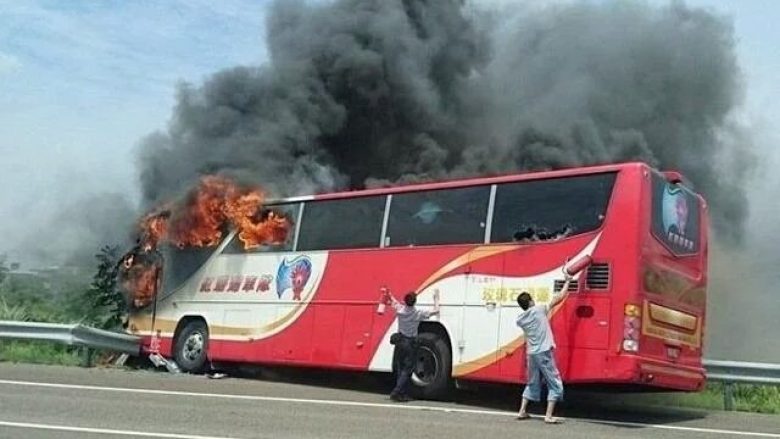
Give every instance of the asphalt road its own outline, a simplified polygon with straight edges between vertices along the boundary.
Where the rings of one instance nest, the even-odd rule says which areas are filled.
[[[569,404],[564,411],[566,423],[549,427],[538,418],[527,421],[515,421],[514,414],[516,403],[506,392],[460,393],[456,402],[437,402],[419,401],[403,404],[392,404],[384,395],[386,380],[355,375],[314,373],[271,379],[246,379],[232,378],[213,380],[204,377],[112,369],[88,369],[8,364],[0,363],[0,438],[156,438],[401,438],[442,437],[446,439],[520,437],[547,438],[726,438],[731,437],[780,438],[780,416],[682,410],[661,410],[605,409],[595,402]]]

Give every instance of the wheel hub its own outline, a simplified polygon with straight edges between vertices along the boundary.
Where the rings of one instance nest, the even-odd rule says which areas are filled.
[[[203,351],[204,343],[204,339],[203,335],[199,332],[195,332],[190,334],[183,344],[182,351],[182,356],[186,359],[190,361],[194,361],[199,358]]]
[[[434,380],[439,372],[440,365],[437,357],[431,349],[425,346],[421,346],[418,350],[416,362],[412,376],[412,380],[415,385],[423,387],[431,384]]]

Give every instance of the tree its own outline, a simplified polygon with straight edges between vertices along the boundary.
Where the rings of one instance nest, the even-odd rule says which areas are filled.
[[[85,294],[85,303],[86,313],[84,321],[103,329],[117,329],[121,325],[123,316],[126,310],[125,299],[117,287],[118,262],[119,258],[117,246],[104,246],[95,256],[98,262],[97,271],[94,275],[90,287]]]
[[[6,258],[5,255],[0,255],[0,284],[2,284],[6,277],[9,270],[6,266],[5,263]]]

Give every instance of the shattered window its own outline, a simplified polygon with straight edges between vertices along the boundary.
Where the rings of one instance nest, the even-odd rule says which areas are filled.
[[[559,239],[572,235],[592,231],[600,227],[603,221],[616,176],[615,172],[609,173],[499,184],[497,187],[491,236],[491,242],[533,242]]]
[[[474,187],[407,193],[394,195],[391,204],[385,244],[391,246],[437,245],[447,244],[484,243],[485,226],[490,186]]]
[[[293,249],[295,230],[295,225],[298,219],[298,213],[301,203],[294,203],[290,204],[283,204],[264,207],[261,211],[257,213],[258,220],[266,219],[271,214],[285,219],[289,224],[289,229],[285,237],[284,242],[277,244],[267,244],[259,245],[247,244],[238,233],[233,236],[230,243],[224,248],[223,254],[256,253],[263,252],[275,252],[292,251]]]

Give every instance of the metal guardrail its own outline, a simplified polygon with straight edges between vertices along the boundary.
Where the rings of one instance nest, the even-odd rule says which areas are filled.
[[[767,384],[780,385],[780,364],[749,362],[728,361],[714,360],[704,360],[703,364],[707,372],[707,379],[716,381],[738,383]]]
[[[102,349],[134,355],[140,355],[140,338],[134,336],[102,330],[78,324],[59,324],[32,322],[0,321],[0,338],[23,340],[44,341],[59,343],[71,346],[82,346],[95,349]]]
[[[703,364],[707,372],[707,379],[711,381],[718,381],[724,383],[724,409],[729,411],[734,409],[734,384],[739,383],[769,385],[780,385],[780,364],[713,360],[708,360],[704,359]]]

